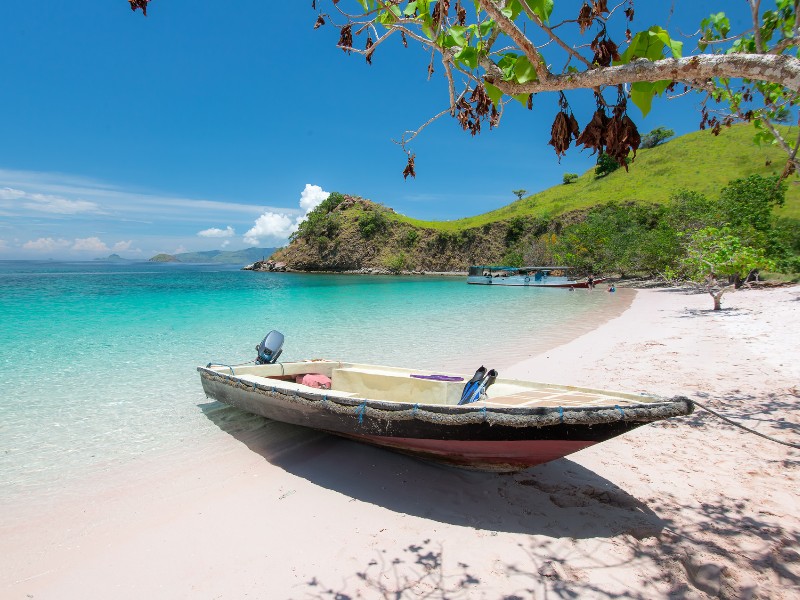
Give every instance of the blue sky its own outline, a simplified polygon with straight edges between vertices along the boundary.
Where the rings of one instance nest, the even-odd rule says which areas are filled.
[[[535,192],[560,183],[564,172],[583,172],[595,164],[591,154],[573,149],[559,162],[548,142],[551,122],[557,110],[557,94],[537,95],[532,113],[515,104],[508,109],[499,128],[472,139],[453,119],[443,118],[426,129],[411,145],[417,156],[417,179],[402,180],[405,155],[393,141],[447,106],[446,90],[440,71],[428,82],[423,50],[392,43],[378,47],[372,66],[335,48],[339,31],[329,26],[313,30],[315,15],[308,2],[269,2],[245,0],[227,4],[181,0],[152,0],[147,19],[129,10],[126,0],[84,0],[80,3],[30,0],[5,4],[0,29],[2,142],[0,146],[0,258],[94,258],[115,252],[127,258],[148,258],[155,253],[281,245],[286,237],[264,233],[285,231],[325,192],[337,191],[366,197],[417,219],[446,220],[482,213],[514,201],[514,188]],[[636,2],[635,30],[665,22],[672,6],[669,31],[692,33],[704,16],[722,9],[732,13],[733,29],[744,24],[745,2],[640,2]],[[697,96],[657,104],[645,120],[635,107],[630,112],[642,133],[662,124],[681,134],[698,129]],[[590,92],[572,92],[567,95],[581,125],[589,118],[593,105]],[[581,2],[569,2],[569,14],[577,12]]]

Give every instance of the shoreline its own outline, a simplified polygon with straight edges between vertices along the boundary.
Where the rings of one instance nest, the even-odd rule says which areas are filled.
[[[370,599],[405,588],[411,594],[464,592],[475,598],[572,594],[582,598],[605,598],[615,594],[649,598],[758,596],[789,599],[800,595],[800,517],[796,513],[800,483],[800,452],[743,433],[703,413],[651,425],[562,459],[509,476],[463,471],[424,462],[305,429],[264,421],[258,428],[226,428],[227,408],[205,414],[220,430],[206,446],[167,461],[143,460],[118,487],[29,522],[0,528],[2,596],[12,598],[237,598],[268,593],[275,598],[332,597],[334,593]],[[503,375],[697,398],[748,426],[794,443],[800,439],[800,363],[795,337],[800,318],[800,286],[728,293],[716,315],[707,294],[687,294],[670,289],[638,290],[626,311],[575,339],[506,368]]]

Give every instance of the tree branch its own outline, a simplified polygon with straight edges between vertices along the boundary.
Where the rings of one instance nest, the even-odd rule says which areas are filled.
[[[509,36],[525,55],[528,59],[536,72],[539,80],[544,81],[550,78],[550,74],[544,62],[533,44],[521,30],[517,27],[515,23],[504,15],[493,0],[477,0],[482,7],[504,33]]]
[[[736,54],[720,55],[702,55],[677,59],[671,58],[654,61],[639,59],[625,65],[599,68],[578,73],[550,76],[545,79],[521,84],[501,80],[495,75],[499,69],[486,73],[485,79],[509,95],[576,89],[588,89],[597,87],[639,82],[651,82],[663,80],[705,80],[715,78],[742,78],[779,84],[795,92],[800,91],[800,60],[784,55]]]

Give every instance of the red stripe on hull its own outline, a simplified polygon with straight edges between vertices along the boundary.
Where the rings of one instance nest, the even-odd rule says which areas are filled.
[[[584,440],[539,440],[493,441],[442,440],[354,435],[347,435],[354,439],[404,452],[461,466],[494,470],[516,470],[551,461],[594,445],[597,442]]]

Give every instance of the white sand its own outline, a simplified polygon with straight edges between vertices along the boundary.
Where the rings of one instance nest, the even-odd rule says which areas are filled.
[[[221,432],[202,452],[141,466],[104,492],[50,514],[2,525],[0,532],[0,598],[70,599],[213,598],[412,598],[692,598],[721,597],[800,598],[800,452],[742,432],[699,411],[692,416],[651,425],[563,459],[513,475],[477,473],[442,467],[300,428],[270,422],[255,432]],[[671,291],[639,291],[629,311],[577,340],[501,371],[503,375],[695,398],[764,433],[800,444],[800,354],[796,346],[800,327],[800,287],[726,294],[723,312],[712,313],[710,297]]]

